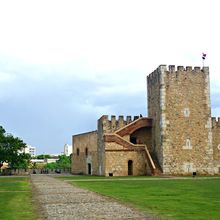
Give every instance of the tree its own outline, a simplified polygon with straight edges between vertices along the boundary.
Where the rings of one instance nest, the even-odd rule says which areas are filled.
[[[17,137],[14,137],[14,136],[10,134],[6,134],[6,133],[5,129],[1,126],[0,127],[0,164],[2,164],[4,162],[8,162],[10,168],[15,169],[21,168],[25,169],[29,166],[28,165],[30,159],[30,155],[28,154],[23,153],[19,153],[19,151],[21,152],[26,146],[26,144],[22,140]]]
[[[57,164],[59,169],[66,169],[71,168],[71,157],[69,156],[63,155],[59,155],[59,158],[57,162],[56,161]]]
[[[51,162],[53,163],[48,163],[43,167],[46,169],[54,170],[59,168],[58,167],[58,166],[57,162]]]
[[[51,156],[47,154],[40,154],[42,155],[38,155],[37,154],[36,159],[44,159],[51,158]]]

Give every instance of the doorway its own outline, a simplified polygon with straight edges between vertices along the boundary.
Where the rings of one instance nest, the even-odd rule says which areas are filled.
[[[133,175],[133,162],[134,161],[130,160],[128,162],[128,175]]]
[[[88,163],[88,175],[91,175],[91,163]]]

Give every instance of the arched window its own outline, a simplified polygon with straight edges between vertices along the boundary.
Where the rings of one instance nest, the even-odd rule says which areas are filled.
[[[79,148],[77,148],[77,153],[76,151],[77,155],[78,157],[80,152],[79,149]]]
[[[85,148],[85,154],[87,158],[88,155],[88,148]]]

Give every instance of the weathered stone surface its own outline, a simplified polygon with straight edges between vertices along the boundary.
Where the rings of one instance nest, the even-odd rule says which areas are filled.
[[[211,117],[209,85],[209,73],[207,68],[203,70],[197,67],[193,69],[186,68],[186,72],[182,67],[175,71],[175,66],[169,66],[169,71],[159,68],[148,77],[148,104],[149,116],[154,119],[153,136],[154,149],[165,174],[191,174],[194,170],[201,174],[214,174],[213,159],[212,136],[212,130],[209,122]],[[160,118],[156,116],[160,114]]]
[[[212,138],[213,142],[213,149],[214,161],[215,173],[220,173],[220,118],[212,118],[212,130],[213,140]]]
[[[94,132],[83,133],[85,134],[74,135],[72,138],[73,147],[72,162],[72,173],[77,174],[81,173],[82,174],[89,174],[89,169],[88,164],[90,164],[91,168],[91,172],[90,174],[94,175],[98,175],[98,167],[97,162],[98,164],[97,157],[97,131],[92,131]],[[87,153],[86,151],[87,148]]]
[[[58,220],[63,219],[68,220],[103,219],[155,219],[159,219],[157,218],[137,211],[131,208],[114,201],[110,199],[84,189],[79,188],[71,185],[63,181],[61,181],[45,175],[36,175],[31,176],[33,187],[35,191],[34,198],[39,208],[39,219]]]

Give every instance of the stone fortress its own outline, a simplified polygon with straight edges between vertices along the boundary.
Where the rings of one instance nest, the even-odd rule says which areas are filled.
[[[73,145],[72,168],[72,173],[77,174],[82,174],[112,176],[143,175],[190,175],[194,172],[200,175],[212,175],[220,173],[220,118],[211,118],[209,78],[209,67],[189,67],[178,66],[177,69],[173,66],[160,65],[154,72],[147,76],[148,106],[148,117],[136,116],[133,118],[120,116],[117,120],[115,116],[108,117],[104,115],[98,121],[96,131],[75,135],[72,138]]]

